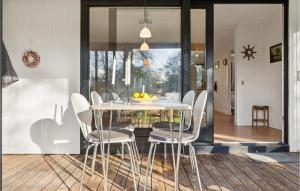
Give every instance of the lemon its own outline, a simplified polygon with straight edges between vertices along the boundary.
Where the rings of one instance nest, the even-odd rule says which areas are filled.
[[[134,98],[139,98],[140,96],[141,95],[137,92],[136,91],[133,95]]]
[[[150,95],[146,93],[144,93],[143,98],[147,99],[150,98]]]

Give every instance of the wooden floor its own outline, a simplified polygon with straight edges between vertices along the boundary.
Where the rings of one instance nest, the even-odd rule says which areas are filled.
[[[279,191],[283,190],[290,191],[297,191],[300,189],[299,168],[299,161],[287,163],[267,162],[256,162],[250,158],[245,154],[202,154],[198,156],[198,163],[202,182],[203,190],[218,191],[233,191],[237,190],[246,191],[260,191],[264,190],[271,191]],[[83,155],[3,155],[3,189],[8,191],[15,190],[33,191],[38,190],[79,190],[79,181],[81,176]],[[133,185],[131,173],[128,168],[128,159],[122,160],[118,154],[111,157],[112,161],[109,170],[109,176],[110,190],[133,190]],[[169,158],[164,163],[161,156],[157,156],[154,167],[152,181],[148,189],[163,191],[166,190],[173,190],[173,170]],[[184,158],[180,167],[179,179],[180,183],[180,190],[199,190],[195,177],[191,172],[191,166],[188,158]],[[96,173],[93,177],[87,175],[85,181],[85,190],[103,190],[103,179],[101,167],[98,162],[96,168]],[[139,183],[138,190],[143,190],[144,174],[144,170],[146,163],[146,157],[144,154],[142,165],[143,170]],[[287,153],[287,155],[295,158],[299,158],[299,153]],[[90,159],[88,163],[90,166]]]
[[[217,112],[215,112],[214,117],[214,134],[215,142],[281,142],[282,140],[282,133],[280,130],[272,128],[259,126],[258,127],[246,126],[238,126],[234,125],[234,116],[232,115],[227,115]]]

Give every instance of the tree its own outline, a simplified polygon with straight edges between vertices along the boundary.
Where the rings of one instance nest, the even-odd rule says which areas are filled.
[[[174,92],[172,91],[178,92],[179,90],[179,79],[181,60],[181,54],[179,53],[175,55],[170,57],[169,58],[165,67],[166,71],[166,79],[165,88],[166,92]]]

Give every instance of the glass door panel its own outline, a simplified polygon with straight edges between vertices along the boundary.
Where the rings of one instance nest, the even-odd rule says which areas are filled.
[[[205,91],[207,88],[206,55],[206,10],[204,9],[191,9],[191,87],[195,92],[197,97],[204,89]],[[202,126],[205,127],[207,126],[206,121],[206,110],[203,119]]]

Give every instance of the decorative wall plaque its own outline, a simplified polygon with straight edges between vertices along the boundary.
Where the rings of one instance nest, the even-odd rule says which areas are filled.
[[[240,53],[244,54],[244,57],[242,58],[247,58],[248,60],[248,62],[251,58],[254,59],[255,59],[254,54],[258,53],[255,51],[254,52],[255,47],[253,45],[252,49],[248,43],[248,45],[246,48],[244,45],[243,49],[245,49]]]

